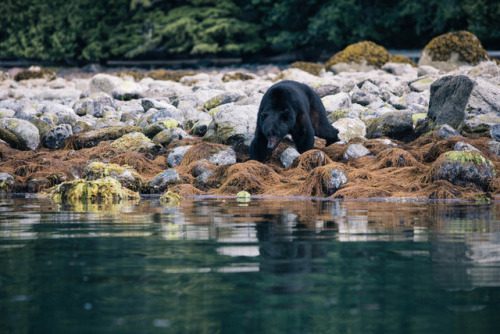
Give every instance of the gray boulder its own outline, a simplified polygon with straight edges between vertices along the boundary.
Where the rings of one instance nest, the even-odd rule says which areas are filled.
[[[170,104],[168,98],[165,100],[156,99],[148,98],[144,98],[141,102],[143,108],[146,113],[149,109],[154,108],[158,110],[170,108]]]
[[[143,97],[143,89],[140,84],[133,81],[124,81],[119,84],[115,86],[112,92],[112,96],[117,100],[126,101],[134,99],[139,99]]]
[[[497,172],[493,163],[487,159],[478,152],[474,151],[450,151],[441,155],[432,166],[429,179],[433,182],[437,180],[445,180],[455,185],[462,186],[466,186],[473,183],[484,191],[488,191],[492,180],[498,176]]]
[[[488,144],[489,150],[495,154],[500,157],[500,142],[498,141],[489,141]]]
[[[187,138],[191,138],[192,137],[183,130],[181,128],[175,127],[176,128],[165,129],[157,133],[153,138],[153,143],[160,145],[167,146],[171,143],[182,140]]]
[[[191,148],[192,146],[193,145],[189,145],[185,146],[182,146],[174,148],[169,154],[167,158],[167,165],[170,167],[176,167],[180,166],[183,157],[187,150]]]
[[[225,91],[211,98],[206,101],[205,102],[203,106],[206,110],[211,110],[211,109],[224,104],[236,102],[242,99],[247,97],[247,95],[242,91],[236,90],[233,90],[229,91]]]
[[[294,159],[301,155],[300,154],[294,147],[288,147],[288,148],[284,150],[280,157],[280,160],[283,166],[286,168],[290,167],[292,164]]]
[[[357,137],[366,137],[366,126],[364,122],[359,119],[351,118],[341,118],[332,124],[339,132],[338,136],[341,141],[347,142],[351,139]]]
[[[243,150],[248,149],[250,143],[254,136],[256,126],[258,107],[253,105],[243,106],[238,106],[230,104],[226,104],[216,108],[218,109],[213,116],[213,120],[210,125],[207,132],[204,137],[205,140],[211,142],[232,145],[237,150],[241,149]]]
[[[96,74],[91,80],[89,86],[89,93],[92,94],[103,92],[111,96],[113,95],[113,90],[124,81],[117,77],[105,74]]]
[[[105,112],[113,110],[116,110],[117,106],[113,98],[109,95],[103,92],[99,92],[79,101],[75,102],[73,106],[73,109],[77,115],[82,116],[87,115],[100,118],[104,117]]]
[[[34,125],[28,121],[22,119],[12,118],[6,118],[0,120],[0,127],[8,131],[16,136],[19,141],[20,149],[25,150],[33,150],[37,149],[40,143],[40,137],[38,128]]]
[[[341,168],[331,168],[326,175],[322,179],[322,189],[325,196],[330,196],[334,194],[342,185],[348,182],[347,178],[345,174]]]
[[[454,147],[454,151],[480,151],[477,149],[473,146],[467,143],[461,141],[457,141]]]
[[[178,184],[181,180],[179,174],[176,170],[172,169],[168,169],[161,173],[151,180],[149,184],[153,191],[157,193],[165,191],[169,185]]]
[[[349,94],[347,93],[340,93],[333,95],[329,95],[322,98],[322,101],[325,107],[327,114],[327,115],[338,110],[347,110],[351,108],[351,98]]]
[[[455,136],[462,137],[462,135],[456,130],[452,127],[447,124],[443,124],[445,125],[440,126],[438,130],[435,133],[439,136],[445,138],[449,138]]]
[[[385,136],[393,139],[397,139],[401,140],[407,138],[413,134],[413,128],[412,115],[410,112],[402,111],[395,111],[386,113],[371,122],[367,129],[367,138],[377,138]]]
[[[496,124],[491,127],[491,138],[497,141],[500,141],[500,124]]]
[[[475,79],[471,77],[462,75],[443,77],[432,84],[431,91],[428,114],[429,119],[434,125],[447,124],[455,128],[462,127],[465,132],[479,132],[478,128],[484,129],[485,125],[488,131],[496,124],[500,123],[500,88],[481,79]]]
[[[45,114],[52,114],[56,116],[56,125],[67,124],[74,125],[77,120],[77,115],[71,107],[57,103],[53,102],[42,102],[37,108],[38,112],[42,113],[41,117]]]
[[[341,89],[339,85],[329,83],[327,84],[322,84],[318,86],[313,87],[313,90],[322,98],[329,95],[334,95],[340,93]]]
[[[370,152],[367,148],[362,145],[358,144],[350,144],[344,153],[343,158],[346,160],[359,158],[363,156],[371,154],[370,153]]]
[[[68,124],[62,124],[53,128],[47,132],[43,138],[43,146],[52,149],[59,149],[65,146],[65,140],[73,135],[72,127]]]
[[[235,151],[230,147],[226,147],[228,148],[224,150],[222,150],[208,157],[208,161],[212,164],[218,166],[227,165],[231,165],[235,164],[237,159]]]

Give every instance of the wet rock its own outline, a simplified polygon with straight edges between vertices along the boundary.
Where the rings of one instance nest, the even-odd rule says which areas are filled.
[[[367,148],[362,145],[358,144],[350,144],[347,149],[344,153],[343,158],[346,160],[359,158],[363,156],[371,154],[370,153],[370,152]]]
[[[322,99],[323,104],[327,113],[327,115],[338,110],[349,110],[351,107],[351,98],[349,94],[347,93],[337,93],[339,94],[325,96]]]
[[[490,141],[489,140],[488,145],[489,150],[495,154],[500,157],[500,142],[498,141]]]
[[[491,127],[491,138],[497,141],[500,141],[500,124],[496,124]]]
[[[40,143],[40,137],[38,128],[34,125],[27,121],[22,119],[10,118],[5,118],[0,120],[0,128],[4,129],[17,137],[18,142],[17,144],[19,149],[24,150],[36,150]]]
[[[288,148],[284,150],[280,157],[280,160],[282,164],[285,168],[289,168],[292,164],[295,158],[301,155],[300,154],[294,147],[288,147]]]
[[[174,148],[169,154],[167,158],[167,165],[170,167],[176,167],[180,166],[183,157],[187,150],[192,147],[192,145],[188,145],[186,146],[182,146]]]
[[[110,164],[99,162],[92,162],[85,167],[82,177],[84,179],[90,181],[96,180],[107,177],[110,177],[117,180],[123,186],[134,191],[139,191],[143,189],[146,183],[143,177],[138,174],[134,169],[128,166],[122,166],[115,164]]]
[[[500,122],[500,88],[480,79],[474,79],[470,77],[462,75],[446,76],[438,80],[432,85],[430,99],[428,115],[434,125],[448,124],[455,128],[462,126],[468,128],[467,132],[473,132],[477,125],[486,125],[490,127]]]
[[[366,126],[364,122],[358,119],[352,118],[341,118],[332,124],[339,132],[338,136],[341,141],[347,142],[351,139],[357,137],[366,137]]]
[[[237,150],[247,150],[254,136],[257,118],[258,106],[237,106],[226,104],[211,110],[214,111],[213,120],[209,127],[207,132],[204,137],[206,141],[228,145],[232,145]]]
[[[480,151],[471,145],[461,141],[457,141],[454,147],[454,151],[478,151],[478,152]]]
[[[158,175],[150,181],[149,185],[152,191],[156,193],[165,191],[169,185],[173,185],[179,183],[181,180],[178,172],[174,169],[168,169]]]
[[[367,131],[367,138],[377,138],[385,136],[394,139],[408,139],[413,135],[413,131],[412,114],[408,112],[402,111],[397,111],[393,112],[389,112],[383,115],[376,119],[368,126]]]
[[[103,118],[105,113],[114,110],[116,110],[117,106],[113,98],[106,93],[100,92],[78,101],[73,104],[73,109],[77,115],[82,116],[87,115],[99,118]]]
[[[52,149],[59,149],[65,147],[65,140],[73,135],[72,127],[68,124],[62,124],[53,128],[46,133],[43,137],[43,146]]]
[[[126,101],[134,99],[139,99],[143,97],[143,89],[138,83],[131,81],[124,81],[119,84],[115,86],[112,92],[112,96],[117,100]]]
[[[474,151],[450,151],[441,155],[432,166],[426,178],[432,182],[439,180],[445,180],[455,185],[462,186],[466,186],[471,184],[475,185],[484,191],[488,191],[493,178],[497,178],[497,172],[493,163],[478,152]]]
[[[439,127],[439,129],[435,131],[436,134],[441,137],[445,138],[449,138],[455,136],[462,137],[462,135],[455,129],[449,125],[447,124],[443,124],[443,125]]]

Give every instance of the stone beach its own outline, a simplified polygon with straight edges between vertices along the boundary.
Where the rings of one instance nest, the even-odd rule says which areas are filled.
[[[422,199],[463,199],[468,200],[499,199],[500,136],[500,67],[495,61],[485,61],[475,65],[462,65],[448,72],[426,65],[415,66],[389,62],[379,68],[362,69],[345,63],[340,70],[323,70],[315,75],[297,68],[280,69],[272,65],[243,69],[221,69],[187,73],[176,80],[162,80],[129,72],[114,72],[17,80],[5,73],[0,82],[0,189],[4,192],[50,192],[76,180],[88,182],[108,177],[117,180],[123,187],[141,194],[160,194],[169,190],[180,195],[234,195],[243,190],[253,195],[352,198],[391,197]],[[259,104],[266,89],[279,80],[295,80],[310,85],[321,97],[330,121],[340,132],[341,141],[324,148],[324,140],[317,139],[315,149],[299,155],[291,141],[285,138],[277,150],[264,164],[248,160],[248,147],[254,135]]]

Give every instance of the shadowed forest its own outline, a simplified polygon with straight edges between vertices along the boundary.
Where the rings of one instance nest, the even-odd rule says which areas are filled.
[[[321,55],[330,55],[355,42],[370,40],[387,48],[408,49],[420,49],[435,36],[452,31],[467,30],[475,34],[487,49],[496,49],[500,44],[500,2],[493,0],[426,0],[422,1],[366,0],[284,0],[280,1],[262,0],[86,0],[3,0],[0,6],[0,59],[23,59],[42,60],[73,64],[92,62],[101,62],[112,59],[176,59],[237,56],[247,59],[290,53],[295,53],[298,59],[311,60],[319,59]]]

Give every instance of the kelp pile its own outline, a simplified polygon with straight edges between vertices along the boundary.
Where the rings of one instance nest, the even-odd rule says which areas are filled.
[[[208,161],[210,156],[227,148],[223,145],[189,140],[178,142],[174,146],[193,145],[185,154],[180,166],[175,168],[180,177],[178,182],[169,186],[167,190],[182,196],[193,195],[235,195],[241,191],[246,191],[253,195],[270,196],[300,196],[341,198],[346,199],[384,197],[431,199],[453,199],[476,200],[480,198],[500,198],[500,182],[498,178],[500,159],[488,146],[489,138],[476,138],[452,137],[447,140],[432,134],[407,143],[392,140],[391,144],[379,139],[366,140],[358,138],[352,139],[349,144],[333,144],[325,148],[321,140],[316,140],[316,148],[297,157],[289,168],[285,170],[280,161],[280,155],[291,143],[284,141],[276,152],[264,163],[248,160],[248,156],[240,153],[237,164],[217,166]],[[83,178],[80,188],[85,185],[85,167],[96,161],[105,162],[114,166],[125,166],[125,170],[137,172],[144,180],[144,185],[135,189],[143,193],[154,192],[148,187],[149,181],[168,168],[165,157],[171,149],[151,159],[140,153],[121,153],[106,142],[101,142],[98,146],[76,150],[69,149],[53,151],[42,149],[38,151],[19,151],[0,143],[0,170],[15,176],[15,182],[9,190],[13,192],[39,192],[55,186],[64,188],[65,183]],[[445,156],[468,154],[453,150],[459,140],[475,147],[491,170],[491,178],[479,185],[467,181],[457,184],[433,176]],[[345,160],[343,153],[351,143],[361,143],[370,151],[369,155],[354,159]],[[113,175],[108,169],[97,176],[110,179]],[[101,189],[88,185],[89,194]],[[201,182],[199,177],[205,171],[208,176]],[[480,160],[476,165],[482,169]]]

